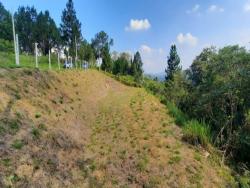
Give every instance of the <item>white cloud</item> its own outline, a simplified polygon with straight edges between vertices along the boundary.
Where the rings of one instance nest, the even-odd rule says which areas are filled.
[[[150,47],[147,45],[144,44],[140,46],[140,51],[143,62],[143,68],[146,73],[159,73],[164,71],[166,67],[166,59],[167,55],[163,49],[161,48],[154,48]]]
[[[140,51],[141,50],[143,52],[148,53],[152,52],[152,50],[149,46],[145,45],[141,45]]]
[[[128,26],[124,29],[127,31],[135,31],[144,30],[148,30],[151,26],[151,25],[148,19],[140,19],[142,20],[135,19],[131,19],[130,22],[129,26]]]
[[[194,36],[190,33],[185,34],[181,33],[177,36],[177,40],[179,44],[185,44],[190,46],[194,46],[193,47],[197,45],[198,41],[198,38]]]
[[[243,10],[246,12],[250,12],[250,1],[244,5]]]
[[[200,6],[201,5],[198,4],[194,5],[194,6],[191,10],[187,10],[186,12],[187,14],[196,13],[199,11],[200,7]]]
[[[224,12],[225,11],[224,8],[220,7],[217,5],[211,5],[208,9],[207,11],[210,12]]]

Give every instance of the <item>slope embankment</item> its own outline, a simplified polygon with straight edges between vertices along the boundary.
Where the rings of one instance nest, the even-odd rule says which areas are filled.
[[[77,71],[46,72],[37,70],[21,69],[0,69],[0,188],[9,186],[18,187],[228,187],[233,186],[233,180],[230,174],[230,170],[216,162],[214,158],[205,151],[192,147],[181,140],[182,134],[180,129],[174,124],[174,120],[169,116],[166,108],[153,96],[149,94],[143,89],[128,87],[97,71],[91,70],[85,72]]]

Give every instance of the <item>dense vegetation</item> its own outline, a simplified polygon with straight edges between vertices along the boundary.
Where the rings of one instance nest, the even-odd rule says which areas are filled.
[[[142,60],[139,52],[135,53],[134,57],[126,53],[119,54],[110,52],[114,41],[108,34],[103,31],[98,32],[90,43],[82,38],[80,21],[77,19],[72,0],[69,0],[62,14],[62,23],[58,28],[48,11],[38,13],[34,7],[20,7],[14,16],[15,20],[16,28],[20,41],[20,49],[23,54],[31,54],[34,50],[34,43],[38,42],[41,53],[46,56],[52,48],[60,50],[64,50],[66,57],[70,56],[76,59],[76,48],[78,51],[78,60],[91,62],[95,67],[97,58],[102,58],[102,62],[101,69],[114,77],[124,83],[135,86],[144,87],[149,91],[160,97],[162,101],[166,104],[170,112],[176,119],[176,123],[183,127],[184,136],[183,139],[190,143],[208,148],[211,143],[220,150],[224,159],[229,159],[237,164],[237,171],[242,172],[250,168],[250,94],[250,52],[243,47],[235,46],[228,46],[218,50],[214,47],[206,48],[197,56],[188,70],[182,71],[180,64],[181,61],[178,55],[176,45],[171,45],[170,54],[167,60],[166,78],[164,82],[159,82],[149,77],[143,77]],[[13,52],[12,34],[11,15],[0,2],[0,52]],[[14,55],[10,56],[14,61]]]
[[[211,131],[212,143],[222,151],[224,157],[232,158],[236,162],[238,162],[238,168],[243,168],[250,167],[250,160],[249,156],[250,148],[250,124],[249,120],[250,110],[250,54],[245,48],[237,46],[228,46],[218,50],[213,47],[204,49],[196,58],[189,69],[183,72],[172,68],[170,72],[174,72],[172,79],[166,79],[165,84],[166,85],[165,96],[168,101],[172,101],[178,107],[190,118],[187,119],[196,119],[203,122],[201,126],[205,127],[209,124]],[[177,58],[172,58],[172,51],[170,54],[169,61]],[[176,64],[176,61],[172,60],[173,64]],[[171,51],[175,49],[172,47]]]

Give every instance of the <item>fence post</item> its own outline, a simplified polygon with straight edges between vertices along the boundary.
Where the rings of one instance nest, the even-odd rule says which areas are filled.
[[[36,68],[38,68],[38,60],[37,55],[38,57],[38,51],[37,47],[38,43],[35,43],[35,54],[36,58],[35,56],[36,64]]]
[[[50,48],[49,51],[49,70],[51,70],[51,57]]]
[[[16,65],[19,66],[20,65],[19,56],[19,43],[18,34],[16,34]]]
[[[59,49],[58,52],[58,68],[60,71],[60,58]]]

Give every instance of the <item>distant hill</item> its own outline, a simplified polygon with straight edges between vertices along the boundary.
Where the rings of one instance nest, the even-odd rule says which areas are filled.
[[[165,72],[161,72],[163,73],[156,73],[147,74],[145,75],[149,76],[153,78],[156,78],[160,81],[164,81],[165,79]]]
[[[92,70],[87,71],[65,70],[58,72],[18,68],[20,69],[0,69],[0,187],[231,187],[233,181],[230,170],[215,160],[212,154],[189,145],[182,141],[182,130],[174,124],[174,120],[169,116],[165,106],[156,98],[141,88],[128,87],[98,71]]]

